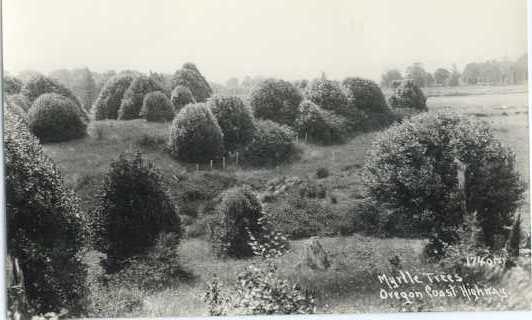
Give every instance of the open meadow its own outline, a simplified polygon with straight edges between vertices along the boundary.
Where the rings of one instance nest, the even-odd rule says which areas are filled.
[[[376,274],[391,272],[390,258],[397,256],[402,267],[407,270],[424,270],[434,272],[439,267],[421,262],[421,255],[426,239],[382,238],[362,235],[362,230],[349,226],[356,215],[353,204],[361,197],[361,169],[377,132],[359,133],[343,145],[321,146],[306,144],[300,139],[299,144],[303,151],[299,160],[272,168],[253,169],[235,165],[235,159],[227,159],[226,168],[222,170],[220,160],[215,162],[212,169],[204,163],[199,169],[193,164],[185,165],[172,159],[164,150],[168,137],[168,123],[151,123],[141,119],[129,121],[91,121],[87,137],[62,143],[46,144],[44,149],[60,167],[67,183],[81,197],[83,211],[94,210],[99,187],[111,162],[125,150],[139,150],[161,170],[165,188],[179,208],[186,232],[179,248],[179,263],[190,276],[185,279],[175,279],[164,288],[152,290],[117,288],[105,309],[111,316],[193,316],[210,314],[201,297],[209,282],[215,277],[228,284],[250,263],[262,264],[260,258],[240,259],[216,259],[206,236],[202,213],[206,204],[224,190],[234,185],[249,184],[261,193],[274,183],[297,178],[306,181],[314,181],[318,168],[328,168],[329,176],[319,179],[319,184],[327,193],[320,201],[328,211],[318,218],[321,225],[315,226],[321,242],[331,261],[331,267],[326,270],[311,270],[301,273],[304,244],[309,241],[303,229],[300,238],[290,240],[290,252],[274,259],[282,277],[296,282],[316,299],[318,313],[349,313],[415,310],[472,310],[467,301],[453,301],[449,299],[436,299],[409,307],[395,299],[383,300],[379,298],[379,284]],[[528,184],[528,107],[526,87],[494,88],[497,93],[472,91],[469,95],[464,93],[457,95],[441,93],[427,99],[429,113],[446,109],[466,114],[489,123],[498,138],[515,152],[519,171],[524,181]],[[523,216],[523,226],[530,226],[528,191],[519,209]],[[291,205],[281,199],[266,204],[266,208]]]

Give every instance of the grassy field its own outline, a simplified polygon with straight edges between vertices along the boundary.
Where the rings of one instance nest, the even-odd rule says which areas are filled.
[[[84,211],[91,210],[95,204],[95,195],[104,175],[110,164],[122,151],[139,149],[161,169],[169,193],[178,203],[191,188],[212,190],[208,197],[214,197],[218,192],[231,185],[245,183],[261,189],[273,178],[287,176],[311,179],[319,167],[329,168],[330,176],[320,181],[337,200],[332,209],[349,215],[353,203],[360,196],[360,170],[364,163],[367,150],[371,147],[376,132],[360,134],[344,145],[323,147],[300,144],[303,151],[300,161],[270,169],[250,169],[235,167],[231,159],[227,160],[229,165],[224,172],[216,168],[220,166],[220,160],[216,162],[214,171],[204,164],[197,173],[195,164],[184,165],[173,160],[163,151],[169,123],[157,124],[147,123],[142,120],[128,121],[100,121],[91,123],[88,137],[80,140],[46,145],[45,149],[62,169],[67,182],[81,197]],[[305,240],[291,240],[291,252],[276,260],[283,276],[297,281],[307,290],[315,294],[318,304],[318,312],[344,312],[348,313],[365,312],[400,311],[401,306],[396,303],[384,302],[378,298],[377,272],[388,272],[390,267],[389,259],[396,254],[406,268],[430,268],[420,263],[420,255],[424,240],[393,239],[377,239],[356,234],[348,237],[340,236],[323,238],[322,243],[332,259],[332,267],[326,271],[299,272],[297,266],[301,257]],[[182,266],[194,275],[193,281],[170,283],[168,288],[154,293],[140,292],[134,293],[143,301],[141,309],[123,316],[188,316],[207,315],[207,309],[200,297],[208,281],[215,275],[225,282],[234,281],[237,273],[258,259],[242,260],[219,260],[214,257],[208,243],[200,238],[188,238],[183,240],[180,249]],[[490,124],[499,138],[515,151],[519,169],[525,182],[529,181],[528,158],[528,124],[527,93],[513,88],[507,90],[483,88],[481,92],[473,90],[468,94],[461,92],[457,95],[452,95],[454,91],[433,93],[427,102],[430,112],[445,109],[466,113]],[[528,194],[521,208],[526,226],[530,226]],[[455,305],[456,309],[468,309],[465,305]],[[189,178],[183,179],[186,171]]]

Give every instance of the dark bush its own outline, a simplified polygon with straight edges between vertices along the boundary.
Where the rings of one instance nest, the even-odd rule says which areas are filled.
[[[77,111],[83,121],[88,122],[89,119],[87,114],[77,97],[67,88],[58,82],[54,80],[39,74],[33,76],[26,82],[24,84],[20,92],[23,95],[27,97],[29,101],[33,104],[35,100],[43,94],[48,93],[54,93],[68,98],[73,101]]]
[[[289,161],[298,154],[298,150],[293,140],[295,136],[291,129],[287,127],[268,120],[257,121],[256,125],[257,129],[250,144],[243,150],[241,158],[243,162],[253,166],[262,166],[266,165],[273,166]]]
[[[253,255],[253,250],[250,245],[250,233],[255,237],[259,236],[263,231],[258,220],[262,217],[262,205],[255,192],[248,186],[239,186],[227,190],[222,194],[221,203],[215,208],[219,218],[218,226],[213,226],[213,231],[211,237],[216,251],[219,255],[237,258],[249,257]]]
[[[157,82],[146,76],[142,75],[135,78],[131,83],[129,87],[125,92],[122,99],[120,107],[118,111],[118,120],[128,120],[135,119],[140,117],[140,113],[144,99],[145,95],[151,92],[158,91],[164,91]]]
[[[126,90],[127,90],[135,77],[130,74],[120,74],[112,77],[106,82],[94,104],[93,109],[95,120],[114,119],[118,119],[118,111],[120,107],[122,99]]]
[[[178,113],[173,122],[170,129],[169,144],[169,150],[174,157],[180,160],[190,162],[205,163],[211,160],[220,159],[223,155],[224,150],[223,141],[223,133],[216,119],[207,104],[203,103],[191,104],[186,106]]]
[[[351,108],[357,108],[365,112],[372,113],[370,112],[385,113],[390,112],[383,94],[379,86],[373,81],[360,78],[347,78],[341,82],[346,92],[348,101]]]
[[[309,142],[327,145],[344,142],[347,129],[347,122],[344,117],[336,115],[332,112],[324,110],[312,102],[307,100],[301,103],[299,107],[299,113],[296,119],[294,127],[297,131],[300,138],[306,137],[307,141]]]
[[[141,111],[140,116],[144,118],[148,121],[171,121],[175,115],[173,106],[171,102],[167,96],[163,92],[159,91],[155,91],[149,93],[145,95]]]
[[[179,85],[172,90],[171,97],[171,101],[174,106],[174,108],[175,112],[179,112],[184,106],[190,103],[196,103],[196,101],[190,90],[186,87]]]
[[[30,107],[31,107],[31,103],[27,97],[21,94],[12,94],[14,95],[9,95],[6,99],[8,102],[21,108],[26,112],[29,111]]]
[[[85,136],[87,127],[85,122],[81,118],[74,102],[68,98],[54,93],[48,93],[40,96],[33,104],[28,113],[28,120],[30,131],[40,139],[42,143],[51,142],[67,141]]]
[[[173,87],[179,86],[183,86],[190,89],[194,98],[196,102],[205,102],[212,94],[212,90],[209,84],[194,64],[190,63],[185,63],[181,69],[177,71],[174,75],[173,82]]]
[[[20,93],[23,84],[22,81],[15,77],[5,75],[3,81],[3,86],[4,94],[9,95],[17,94]]]
[[[252,112],[248,106],[244,105],[241,99],[235,96],[215,96],[209,100],[209,105],[221,128],[224,135],[224,146],[226,151],[234,151],[247,145],[251,140],[256,131],[255,121]]]
[[[364,170],[364,183],[368,198],[381,206],[382,210],[376,210],[384,215],[376,220],[383,220],[390,234],[404,234],[401,226],[409,226],[408,233],[423,236],[431,235],[433,232],[446,234],[444,241],[451,242],[455,240],[453,229],[461,224],[465,206],[469,212],[477,212],[485,243],[491,247],[497,246],[495,238],[507,235],[506,227],[512,226],[514,210],[518,207],[524,189],[515,166],[514,154],[495,138],[490,128],[482,123],[453,114],[421,114],[403,122],[382,133],[370,150]],[[467,167],[465,174],[465,200],[458,181],[457,172],[463,162]]]
[[[271,120],[286,125],[293,125],[298,113],[298,107],[303,98],[298,89],[294,87],[291,83],[283,80],[268,79],[261,82],[253,88],[250,94],[250,104],[256,117],[262,119]]]
[[[393,95],[389,99],[390,105],[394,108],[409,108],[423,111],[427,111],[426,99],[421,88],[418,87],[413,80],[404,80],[399,83],[394,85],[394,91]]]
[[[321,179],[329,177],[330,173],[328,169],[324,167],[321,167],[317,169],[316,173],[316,177],[319,179]]]
[[[7,110],[4,114],[4,135],[6,211],[8,228],[7,235],[7,253],[18,260],[23,272],[26,295],[35,315],[52,311],[56,312],[62,308],[68,309],[71,315],[77,315],[82,309],[82,299],[85,294],[83,284],[86,273],[85,265],[81,263],[79,254],[83,244],[84,232],[82,218],[78,199],[72,191],[66,188],[59,170],[52,161],[43,151],[38,142],[18,116]]]
[[[323,109],[339,114],[347,114],[348,110],[348,102],[347,97],[337,82],[325,79],[315,79],[307,86],[305,94],[308,99]]]
[[[108,271],[115,271],[121,268],[126,260],[134,256],[145,254],[154,244],[160,233],[174,233],[181,236],[181,224],[175,208],[162,187],[160,173],[153,165],[142,158],[141,153],[132,156],[124,154],[111,164],[111,168],[106,175],[98,197],[98,205],[91,213],[91,226],[93,243],[96,249],[107,255],[104,265]]]

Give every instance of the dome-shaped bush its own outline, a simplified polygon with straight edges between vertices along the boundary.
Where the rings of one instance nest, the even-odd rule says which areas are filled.
[[[176,112],[178,112],[186,105],[190,103],[196,103],[196,101],[190,90],[186,87],[179,85],[172,90],[171,97],[171,101],[174,106]]]
[[[147,94],[144,98],[143,105],[141,110],[140,115],[148,121],[171,121],[175,115],[173,106],[171,102],[168,98],[163,92],[159,91],[155,91]]]
[[[58,94],[52,93],[48,93],[40,96],[34,102],[28,113],[28,118],[30,131],[38,137],[43,143],[48,142],[54,142],[65,141],[82,137],[86,134],[86,130],[87,126],[80,116],[75,103],[70,99]]]
[[[209,105],[221,128],[224,135],[224,146],[226,151],[234,151],[248,144],[251,140],[256,130],[254,117],[250,108],[244,104],[240,98],[235,96],[215,96],[209,100]]]
[[[126,90],[127,90],[135,77],[129,73],[122,73],[112,77],[106,82],[99,95],[93,107],[93,112],[96,120],[113,119],[118,119],[118,111],[120,107],[122,99]]]
[[[498,235],[507,235],[505,227],[512,225],[514,211],[518,206],[524,190],[517,172],[513,153],[502,145],[485,124],[455,114],[430,114],[424,113],[391,128],[380,135],[369,153],[365,167],[364,183],[369,199],[380,206],[378,220],[383,221],[384,229],[389,233],[425,236],[435,232],[447,242],[456,241],[454,231],[461,224],[464,212],[463,200],[468,212],[476,212],[486,244],[493,246]],[[465,167],[465,179],[463,188],[458,177]],[[462,192],[464,187],[466,192],[465,200]]]
[[[265,165],[274,166],[290,160],[296,156],[298,150],[294,142],[295,134],[289,127],[279,124],[269,120],[260,120],[256,122],[257,130],[251,141],[242,153],[242,161],[253,166],[263,166]]]
[[[351,108],[357,108],[367,113],[386,113],[390,111],[386,103],[386,101],[381,89],[374,81],[360,78],[346,78],[342,83],[343,86],[346,92],[348,101]]]
[[[250,94],[250,104],[254,112],[255,118],[271,120],[281,124],[292,125],[296,118],[297,117],[298,107],[303,98],[298,89],[294,87],[291,83],[283,80],[268,79],[263,81],[254,87]]]
[[[150,78],[143,75],[137,77],[133,80],[131,84],[124,94],[120,107],[118,111],[118,120],[127,120],[136,119],[140,117],[140,113],[144,99],[145,95],[151,92],[158,91],[164,91],[157,82]]]
[[[390,105],[394,108],[409,108],[423,111],[427,111],[426,100],[422,90],[417,86],[413,80],[404,80],[399,83],[394,85],[394,91],[393,95],[389,99]]]
[[[209,84],[193,63],[185,63],[182,68],[175,73],[173,80],[173,87],[179,86],[183,86],[189,89],[197,102],[205,102],[212,94],[212,90]]]
[[[8,95],[18,94],[21,90],[23,84],[22,81],[17,78],[10,76],[4,76],[3,83],[3,87],[2,85],[5,94]]]
[[[80,116],[83,121],[88,122],[89,120],[88,116],[85,110],[82,106],[78,98],[67,88],[58,82],[42,75],[38,74],[31,77],[28,81],[24,83],[20,93],[25,96],[29,99],[30,103],[34,103],[35,100],[43,94],[48,93],[53,93],[61,95],[73,101],[76,107],[76,111]]]
[[[322,79],[315,79],[306,88],[305,94],[308,99],[323,109],[331,111],[340,114],[346,114],[347,110],[347,98],[345,94],[338,83],[330,80]]]
[[[250,232],[256,239],[263,231],[259,220],[263,215],[262,205],[255,192],[248,186],[242,186],[238,187],[234,187],[223,192],[220,204],[215,208],[219,218],[219,226],[215,227],[211,236],[218,254],[231,257],[240,258],[253,256],[253,250],[250,245]]]
[[[154,245],[156,240],[161,233],[173,233],[181,236],[181,228],[180,219],[173,204],[161,185],[162,178],[158,170],[151,163],[144,161],[140,153],[133,156],[123,154],[111,164],[111,168],[105,176],[103,184],[99,194],[97,208],[90,214],[91,222],[92,238],[96,249],[108,255],[105,262],[106,270],[113,271],[120,269],[125,259],[138,255],[144,254]]]
[[[83,286],[86,273],[85,265],[79,261],[79,252],[82,247],[84,231],[78,199],[72,191],[66,188],[59,169],[43,151],[38,141],[28,130],[24,121],[7,109],[4,115],[5,201],[7,224],[7,250],[9,255],[18,259],[24,278],[25,293],[31,308],[38,314],[59,310],[64,307],[74,316],[81,311],[84,292]]]
[[[216,119],[207,104],[203,103],[198,103],[185,106],[175,117],[170,129],[169,145],[169,149],[172,155],[177,159],[190,162],[205,163],[211,160],[220,159],[223,155],[224,150],[223,143],[223,133]]]
[[[295,127],[300,138],[307,137],[308,141],[321,144],[331,144],[343,142],[347,128],[346,119],[331,112],[320,108],[316,104],[309,100],[305,100],[300,104],[298,117],[295,123]]]
[[[21,108],[26,112],[30,109],[31,105],[31,103],[27,97],[21,94],[15,94],[8,96],[6,100],[12,104],[16,105]]]

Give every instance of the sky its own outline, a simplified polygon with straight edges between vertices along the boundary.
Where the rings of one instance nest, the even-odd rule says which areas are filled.
[[[527,52],[526,0],[252,0],[3,0],[3,26],[4,70],[14,73],[29,69],[47,73],[55,69],[87,67],[94,71],[133,69],[143,72],[151,71],[173,73],[185,62],[194,62],[209,81],[223,82],[231,77],[258,76],[274,77],[290,80],[319,77],[322,71],[331,79],[340,79],[349,76],[359,76],[377,80],[384,71],[393,68],[403,70],[412,62],[422,62],[428,71],[456,64],[461,69],[466,63],[505,58],[514,59]]]

